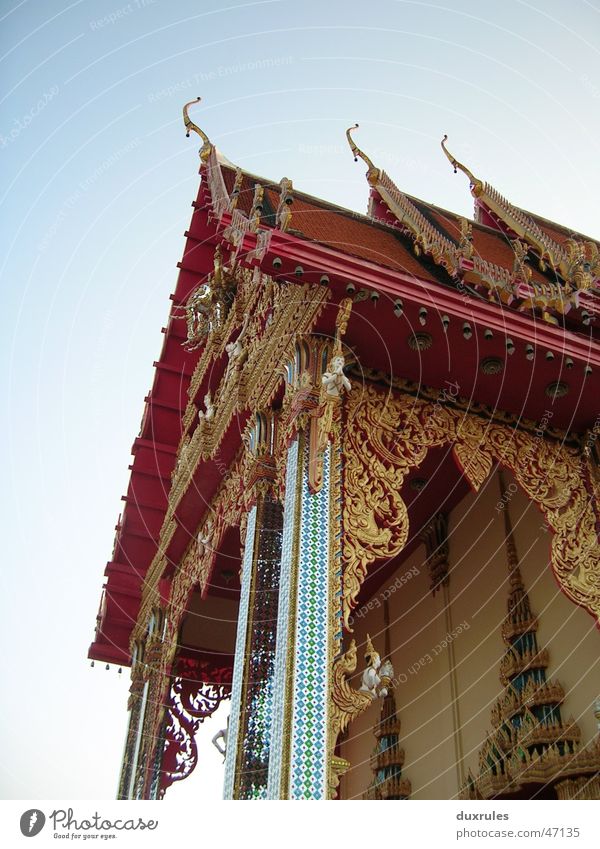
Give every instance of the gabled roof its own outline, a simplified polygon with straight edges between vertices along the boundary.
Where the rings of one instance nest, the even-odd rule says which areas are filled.
[[[453,367],[470,369],[476,346],[468,356],[462,349],[464,319],[494,329],[494,340],[488,343],[489,352],[500,355],[509,316],[514,337],[523,346],[533,339],[542,352],[552,348],[579,367],[570,378],[579,418],[575,423],[566,412],[564,427],[592,427],[595,393],[588,382],[584,400],[583,385],[592,366],[600,367],[600,355],[587,320],[598,312],[595,284],[568,303],[570,311],[564,320],[567,333],[558,324],[564,280],[538,269],[528,243],[523,247],[531,274],[525,273],[505,221],[493,218],[471,221],[401,192],[387,175],[370,165],[367,175],[370,187],[369,215],[362,215],[293,189],[289,179],[276,183],[241,170],[220,159],[202,131],[201,169],[202,179],[172,301],[177,307],[185,305],[210,274],[214,248],[218,245],[244,265],[259,265],[269,275],[284,262],[282,277],[293,280],[296,263],[303,262],[315,281],[330,276],[338,299],[353,280],[370,289],[371,301],[376,288],[403,300],[410,327],[418,326],[419,307],[425,303],[453,316],[450,326],[441,330],[440,314],[428,329],[456,352]],[[171,499],[171,477],[187,416],[198,413],[194,405],[202,390],[193,380],[200,351],[187,349],[183,316],[172,313],[164,330],[164,341],[140,430],[132,449],[131,477],[111,559],[106,568],[107,580],[90,657],[107,662],[128,663],[130,635],[138,614],[143,587],[161,544],[172,565],[178,563],[186,541],[183,529],[194,526],[193,504],[189,500],[182,509],[181,533],[165,541],[162,529]],[[482,398],[482,402],[521,413],[519,380],[527,381],[530,373],[516,363],[501,395]],[[429,386],[433,359],[406,345],[406,338],[396,351],[405,378],[409,367]],[[546,354],[535,361],[537,393],[526,386],[528,403],[537,394],[545,405],[544,387],[557,376]],[[397,338],[401,326],[392,309],[380,309],[377,315],[382,338]],[[564,244],[573,235],[564,228],[535,216],[535,222],[554,242]],[[541,315],[541,304],[527,305],[528,291],[541,296],[558,291],[558,303],[547,307],[548,316]],[[202,470],[203,489],[215,488],[223,475],[208,464]],[[507,314],[498,308],[501,293],[510,295]],[[364,300],[354,308],[355,321],[368,304]],[[228,463],[237,447],[232,444],[222,459]],[[160,590],[168,592],[168,579],[164,578]],[[539,420],[536,408],[530,417]],[[552,327],[537,319],[551,320]]]
[[[554,269],[541,270],[533,254],[524,257],[523,274],[515,252],[513,234],[509,234],[487,215],[487,222],[475,219],[468,221],[462,216],[401,192],[384,172],[379,172],[382,180],[373,185],[368,216],[358,213],[294,189],[290,221],[286,229],[292,235],[325,245],[343,253],[431,282],[453,285],[466,273],[469,284],[481,278],[487,295],[491,298],[493,286],[509,288],[513,279],[515,288],[511,297],[503,300],[505,304],[515,300],[515,306],[530,307],[531,285],[536,288],[540,306],[543,291],[547,293],[548,309],[542,312],[552,321],[563,312],[571,312],[570,323],[577,322],[576,311],[581,308],[592,314],[600,311],[595,292],[581,292],[582,297],[569,299],[561,288]],[[262,189],[260,216],[254,218],[257,229],[278,229],[277,212],[281,198],[279,184],[220,161],[219,165],[227,195],[236,197],[236,213],[251,219],[257,185]],[[540,227],[554,239],[563,243],[574,235],[568,229],[536,217]],[[460,258],[465,226],[469,230],[472,258]],[[436,259],[437,241],[452,255],[451,264]],[[393,204],[394,196],[403,206],[400,211]],[[560,304],[552,305],[552,298]]]
[[[433,281],[437,279],[414,254],[405,240],[400,238],[396,229],[365,215],[344,208],[304,193],[294,191],[291,224],[287,231],[293,235],[323,244],[347,254]],[[256,184],[265,187],[263,200],[264,206],[260,221],[262,227],[275,227],[275,215],[279,201],[279,184],[247,172],[240,172],[227,166],[221,166],[227,189],[232,191],[236,173],[242,173],[237,208],[246,215],[250,215]]]

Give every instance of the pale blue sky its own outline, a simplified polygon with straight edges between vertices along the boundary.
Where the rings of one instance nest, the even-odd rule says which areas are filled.
[[[0,111],[2,320],[3,443],[7,450],[2,603],[1,796],[5,798],[113,798],[124,738],[127,676],[90,667],[85,655],[93,633],[105,561],[110,557],[114,526],[127,483],[129,455],[158,353],[198,179],[197,138],[185,139],[180,106],[199,94],[205,99],[193,116],[230,160],[270,179],[292,178],[296,187],[364,212],[368,198],[363,164],[355,165],[343,138],[346,127],[358,120],[360,144],[407,192],[468,215],[473,207],[464,175],[455,176],[439,150],[439,139],[447,131],[452,151],[514,202],[598,238],[600,62],[600,7],[598,2],[555,0],[489,2],[288,2],[226,3],[154,0],[0,3],[2,23]],[[205,793],[220,796],[219,757],[204,740],[200,747]],[[198,792],[201,775],[171,793]]]

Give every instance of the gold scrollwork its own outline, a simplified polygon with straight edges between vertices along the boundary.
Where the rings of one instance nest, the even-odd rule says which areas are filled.
[[[345,627],[350,630],[350,616],[369,567],[376,559],[391,559],[401,552],[408,538],[409,522],[407,509],[400,492],[408,471],[422,462],[430,448],[452,443],[456,459],[474,489],[478,490],[496,461],[510,470],[527,496],[539,506],[553,535],[552,542],[552,566],[558,582],[567,596],[596,616],[600,616],[600,550],[596,533],[596,514],[585,484],[584,458],[576,447],[539,438],[532,433],[488,420],[464,410],[378,389],[367,383],[362,393],[352,393],[345,398],[347,424],[344,433],[345,475],[344,479],[343,612]]]
[[[331,728],[333,745],[334,747],[339,734],[345,730],[349,724],[373,703],[373,697],[366,692],[356,690],[350,685],[348,678],[356,672],[357,666],[357,652],[356,641],[352,639],[347,651],[336,659],[333,664],[332,677]]]

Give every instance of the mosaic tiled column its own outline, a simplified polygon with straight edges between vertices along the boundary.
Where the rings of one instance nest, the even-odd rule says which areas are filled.
[[[240,701],[236,715],[237,723],[235,744],[230,737],[227,748],[231,758],[235,757],[232,784],[227,788],[232,798],[241,799],[266,798],[271,736],[276,629],[277,618],[283,511],[280,503],[269,495],[260,495],[257,503],[254,525],[254,543],[247,576],[245,564],[243,579],[249,581],[248,596],[242,600],[245,606],[245,626],[241,620],[238,632],[240,654],[236,645],[235,671],[233,675],[238,676],[238,665],[242,671],[239,687]],[[245,641],[241,642],[241,627],[245,629]]]
[[[240,726],[240,718],[245,668],[247,630],[254,549],[257,509],[255,505],[250,512],[248,516],[244,555],[242,565],[241,592],[232,685],[232,699],[228,731],[228,740],[225,766],[224,799],[233,799],[233,794]]]
[[[121,800],[130,798],[134,762],[137,758],[136,749],[139,733],[139,727],[142,705],[141,691],[144,685],[136,669],[135,674],[132,670],[132,686],[129,701],[130,708],[128,726],[117,798]]]
[[[332,646],[331,623],[331,605],[332,567],[330,563],[331,533],[331,447],[326,449],[323,459],[322,486],[316,494],[310,491],[308,482],[309,446],[302,436],[288,451],[276,661],[275,666],[275,700],[268,788],[269,798],[328,799],[329,743],[328,738],[329,676]]]
[[[280,582],[274,679],[273,719],[271,737],[271,752],[268,777],[268,799],[279,799],[287,795],[287,783],[289,778],[289,730],[291,719],[291,706],[287,683],[290,673],[290,664],[293,659],[291,644],[294,633],[294,622],[291,616],[291,611],[295,601],[295,586],[292,592],[292,584],[296,579],[298,534],[296,533],[299,516],[300,501],[299,482],[299,443],[296,439],[288,450],[287,457]]]
[[[329,617],[329,587],[330,451],[326,450],[323,462],[323,482],[319,493],[310,494],[307,473],[303,470],[297,593],[292,732],[290,760],[290,779],[289,794],[291,799],[325,799],[328,795],[328,719],[330,652]],[[308,466],[308,451],[305,451],[305,466]]]
[[[148,623],[144,646],[140,657],[140,647],[136,645],[133,650],[132,665],[132,686],[130,690],[130,714],[118,794],[119,799],[133,799],[142,798],[145,779],[146,759],[146,744],[147,739],[146,718],[149,699],[151,694],[154,674],[152,659],[154,652],[157,622],[156,616],[153,612]]]

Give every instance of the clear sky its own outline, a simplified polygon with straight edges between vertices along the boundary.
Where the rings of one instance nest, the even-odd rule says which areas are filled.
[[[360,144],[407,192],[467,215],[473,209],[465,176],[453,174],[438,145],[447,132],[452,152],[515,203],[598,238],[600,125],[600,4],[595,0],[487,0],[451,2],[264,0],[260,2],[165,0],[3,1],[0,99],[2,326],[2,439],[6,460],[3,478],[2,655],[0,795],[4,798],[114,798],[124,738],[128,675],[89,666],[85,656],[93,635],[103,573],[127,481],[129,457],[157,356],[197,186],[198,139],[186,139],[181,119],[181,104],[201,94],[203,101],[192,116],[231,161],[275,181],[286,175],[300,189],[363,212],[368,201],[363,162],[356,166],[345,143],[344,130],[358,120]],[[220,759],[208,741],[215,729],[205,730],[196,775],[169,792],[220,796]]]

